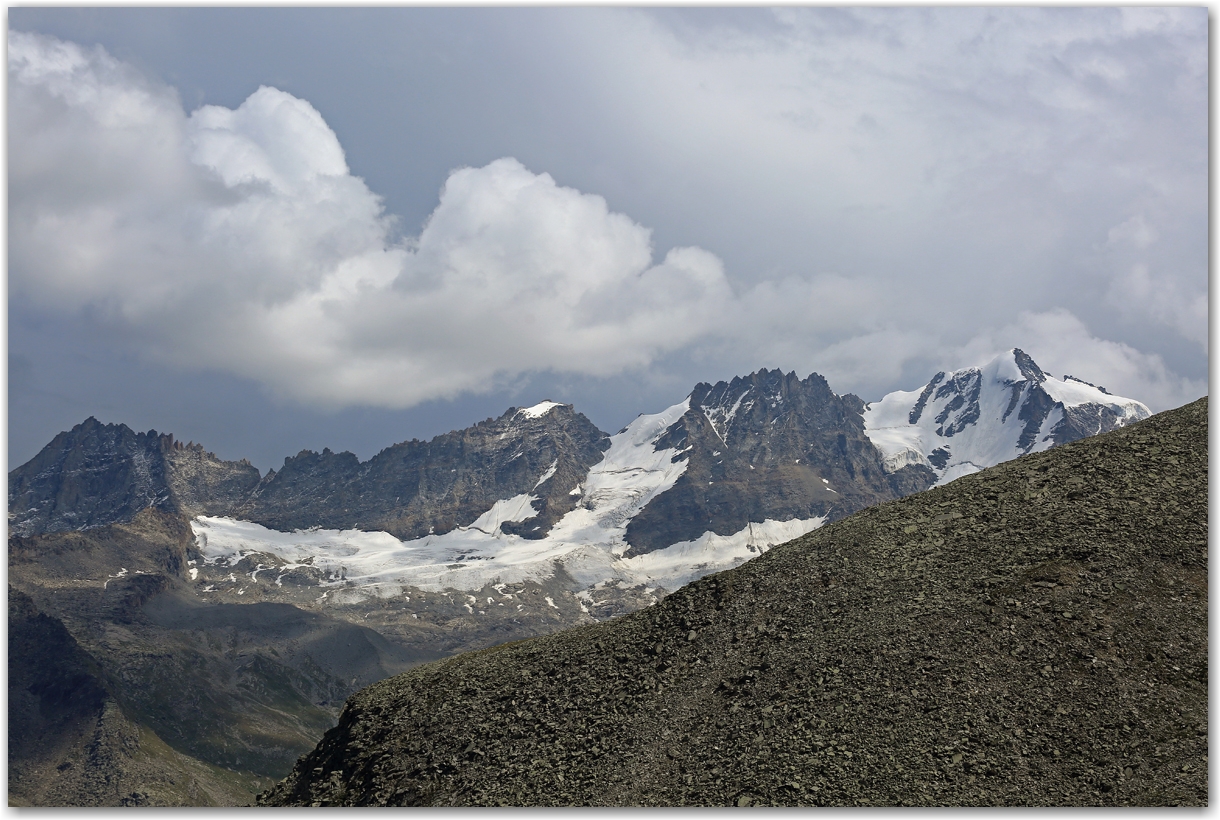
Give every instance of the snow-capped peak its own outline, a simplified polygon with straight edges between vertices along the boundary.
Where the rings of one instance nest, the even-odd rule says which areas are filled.
[[[1018,348],[1012,348],[996,357],[980,368],[967,368],[967,370],[980,370],[985,380],[1009,384],[1024,381],[1040,383],[1048,377],[1027,353]]]
[[[523,415],[529,418],[539,418],[550,412],[553,408],[563,406],[562,404],[549,400],[545,400],[531,407],[519,409],[517,415]]]
[[[882,453],[887,471],[894,472],[908,465],[924,465],[936,472],[940,484],[1021,455],[1119,427],[1151,415],[1149,409],[1140,402],[1112,395],[1076,378],[1060,380],[1047,375],[1024,351],[1014,347],[983,365],[938,374],[919,391],[897,391],[867,406],[865,413],[866,434]]]

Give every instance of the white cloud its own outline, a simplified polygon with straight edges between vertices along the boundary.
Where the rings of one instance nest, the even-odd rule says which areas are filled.
[[[325,405],[372,404],[396,407],[483,389],[527,371],[548,370],[604,376],[643,366],[715,329],[736,301],[719,259],[699,248],[676,248],[654,261],[650,231],[609,208],[603,198],[567,188],[509,158],[450,174],[437,207],[417,239],[395,246],[378,197],[349,172],[337,137],[310,103],[263,86],[235,110],[208,105],[187,116],[172,90],[151,82],[103,52],[35,35],[10,34],[10,117],[12,282],[14,291],[46,308],[90,313],[146,345],[146,353],[181,365],[214,368],[255,379],[288,396]]]
[[[1169,372],[1160,358],[1091,335],[1071,311],[1022,313],[1014,323],[961,344],[986,322],[1004,321],[1022,307],[1008,296],[1058,283],[1056,269],[994,252],[1020,234],[1022,248],[1051,243],[1056,215],[1030,208],[1035,225],[1010,224],[992,213],[976,223],[952,219],[938,204],[944,179],[935,168],[987,167],[994,134],[1017,143],[1033,131],[1006,131],[1008,120],[1024,116],[994,105],[997,121],[959,144],[939,140],[919,99],[894,105],[911,83],[889,61],[886,37],[871,39],[873,71],[887,82],[862,97],[844,79],[861,58],[854,39],[823,49],[826,33],[805,31],[797,13],[784,48],[770,54],[750,43],[709,73],[670,40],[644,41],[640,73],[669,85],[648,102],[666,125],[668,107],[687,117],[687,125],[651,136],[683,144],[675,155],[738,177],[751,202],[771,202],[784,219],[798,218],[818,239],[802,239],[802,260],[832,245],[861,248],[852,273],[771,277],[750,270],[755,283],[742,286],[716,255],[698,247],[677,247],[656,259],[650,229],[611,209],[602,197],[561,185],[511,158],[457,170],[444,183],[438,204],[417,237],[399,243],[379,197],[350,173],[340,141],[308,101],[263,86],[236,109],[206,106],[188,114],[174,91],[96,49],[88,49],[34,34],[9,33],[9,243],[11,293],[46,310],[64,312],[110,328],[148,356],[188,368],[208,368],[253,379],[276,392],[314,405],[406,407],[435,398],[492,390],[535,370],[600,377],[641,371],[670,354],[825,374],[836,391],[855,390],[868,400],[893,387],[906,364],[933,361],[952,367],[955,356],[982,357],[1011,346],[1026,348],[1044,367],[1062,369],[1163,409],[1206,392],[1206,385]],[[1114,301],[1139,304],[1206,344],[1206,301],[1185,289],[1155,288],[1145,267],[1114,284]],[[958,261],[928,274],[938,258],[919,242],[928,224],[987,248],[992,271]],[[1110,229],[1108,250],[1172,245],[1140,215]],[[904,29],[906,54],[896,67],[927,78],[922,56],[944,44],[919,27]],[[860,153],[872,138],[901,142],[931,165],[907,159],[908,152]],[[877,208],[891,215],[880,232],[870,216],[867,231],[837,215]],[[718,161],[752,145],[776,159],[737,165]],[[926,93],[959,100],[947,70]],[[1003,71],[1010,80],[1026,69],[1010,41],[1000,56],[1015,62]],[[753,95],[770,77],[795,77],[792,85],[772,84],[772,96]],[[1079,65],[1098,77],[1115,67],[1100,58]],[[797,179],[806,200],[789,196]]]

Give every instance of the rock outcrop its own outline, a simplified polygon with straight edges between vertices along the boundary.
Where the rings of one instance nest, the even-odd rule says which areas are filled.
[[[916,466],[896,479],[887,475],[880,454],[865,435],[862,400],[851,394],[840,396],[816,373],[802,380],[793,373],[765,370],[714,385],[700,383],[690,394],[688,411],[658,440],[656,447],[678,449],[689,465],[671,489],[652,500],[627,526],[628,556],[641,554],[700,537],[705,532],[727,535],[769,518],[776,520],[824,518],[835,521],[864,507],[929,487],[935,478],[929,469]]]
[[[140,511],[151,508],[188,514],[226,515],[257,486],[261,474],[246,460],[226,463],[197,445],[184,446],[171,435],[163,435],[154,430],[139,434],[122,424],[103,424],[93,417],[58,435],[30,461],[9,473],[9,531],[22,536],[58,531],[78,530],[131,521]]]

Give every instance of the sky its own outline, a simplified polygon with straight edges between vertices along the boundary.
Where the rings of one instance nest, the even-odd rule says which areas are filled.
[[[1208,392],[1208,67],[1207,8],[590,8],[49,8],[8,9],[8,462],[11,469],[87,416],[198,442],[224,459],[247,458],[266,471],[303,449],[351,450],[364,460],[394,442],[433,436],[546,399],[572,403],[607,433],[682,400],[694,386],[766,368],[824,375],[834,390],[872,400],[1019,346],[1056,377],[1069,373],[1164,411]]]

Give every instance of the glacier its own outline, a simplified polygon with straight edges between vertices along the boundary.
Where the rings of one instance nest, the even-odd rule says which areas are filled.
[[[409,586],[435,592],[449,588],[472,592],[493,584],[548,579],[559,564],[576,582],[586,587],[616,579],[633,586],[640,584],[672,590],[703,575],[738,565],[775,545],[796,538],[823,524],[826,518],[755,522],[730,536],[711,533],[640,556],[624,557],[626,524],[654,498],[672,487],[688,466],[682,450],[655,447],[661,436],[689,409],[689,399],[656,414],[642,415],[611,439],[609,448],[578,488],[582,499],[540,540],[500,532],[500,524],[532,517],[537,498],[526,494],[500,501],[470,525],[404,542],[385,532],[313,529],[284,533],[250,522],[215,516],[199,516],[191,521],[196,543],[206,562],[234,565],[247,557],[275,562],[277,578],[296,567],[309,566],[325,575],[323,586],[335,587],[325,599],[338,604],[366,597],[393,597]],[[546,403],[519,412],[544,414]],[[551,477],[555,470],[552,464],[534,487]],[[269,571],[265,566],[250,573]]]

